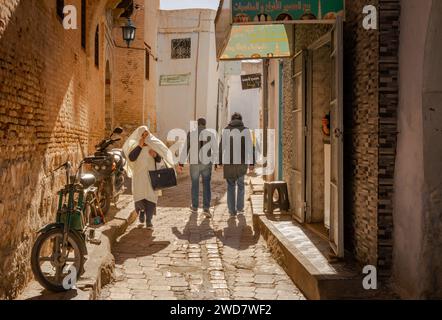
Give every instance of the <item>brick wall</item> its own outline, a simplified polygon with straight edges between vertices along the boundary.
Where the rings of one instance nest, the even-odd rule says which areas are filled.
[[[123,42],[120,28],[115,28],[113,32],[117,45],[125,48],[115,48],[114,55],[114,72],[113,79],[114,83],[113,87],[114,93],[114,126],[122,126],[125,132],[124,135],[130,135],[137,127],[147,124],[147,111],[146,104],[144,100],[145,74],[145,51],[139,49],[145,49],[145,31],[143,27],[145,10],[136,11],[132,19],[137,28],[136,33],[136,39],[130,45],[131,49],[126,48],[127,44]],[[138,0],[133,2],[144,6],[144,0]],[[120,24],[126,23],[126,19],[121,19]],[[153,11],[153,8],[148,9]]]
[[[0,298],[14,298],[31,278],[30,265],[30,252],[38,230],[46,224],[54,221],[56,210],[56,192],[64,183],[64,172],[52,173],[53,169],[68,160],[77,163],[84,156],[93,151],[93,146],[103,137],[105,130],[105,74],[106,60],[113,58],[111,74],[121,82],[114,83],[117,88],[124,79],[135,82],[141,101],[132,99],[130,90],[123,89],[116,93],[121,101],[127,101],[126,105],[121,103],[122,114],[127,111],[138,116],[142,113],[144,69],[144,52],[138,56],[122,49],[121,54],[127,60],[121,62],[119,67],[125,74],[119,76],[115,62],[119,60],[108,33],[109,16],[105,14],[107,5],[116,5],[118,0],[87,1],[87,42],[86,49],[81,48],[81,30],[79,21],[77,30],[65,30],[56,14],[55,1],[27,0],[28,1],[10,0],[0,2]],[[100,28],[99,53],[100,66],[96,67],[94,61],[94,39],[97,24]],[[118,115],[118,124],[129,123],[135,125],[133,118]],[[76,6],[80,17],[81,0],[72,0],[68,3]],[[135,67],[123,70],[128,60]],[[143,20],[141,20],[139,37],[143,36]],[[118,28],[118,39],[122,37]]]
[[[370,2],[378,7],[379,17],[379,30],[366,31],[361,27],[362,9],[368,1],[352,1],[352,6],[348,6],[345,43],[346,60],[345,79],[346,116],[345,121],[347,134],[345,157],[352,170],[347,172],[345,194],[347,228],[346,232],[347,244],[361,264],[377,264],[380,276],[390,276],[392,257],[392,233],[393,229],[392,210],[394,167],[396,151],[396,134],[398,95],[398,53],[400,0],[380,0]]]
[[[378,68],[379,54],[379,32],[375,30],[366,31],[362,26],[363,14],[363,8],[368,2],[364,0],[346,1],[352,3],[347,6],[344,40],[345,53],[344,82],[344,108],[345,144],[344,149],[345,167],[352,170],[345,170],[345,236],[347,249],[353,251],[358,261],[362,264],[370,264],[377,265],[377,230],[378,188],[379,100],[378,88],[379,74]],[[370,1],[371,4],[377,5],[377,1]]]
[[[86,60],[85,53],[74,45],[81,40],[76,32],[65,32],[55,13],[54,2],[40,1],[9,1],[8,6],[2,5],[1,25],[5,27],[0,36],[0,129],[1,137],[0,168],[1,186],[0,201],[1,205],[0,220],[0,298],[14,297],[29,279],[30,251],[37,229],[54,218],[55,200],[54,192],[61,182],[62,174],[50,174],[53,168],[67,160],[78,160],[82,151],[86,152],[89,145],[89,122],[95,122],[93,115],[89,113],[86,96],[88,89],[84,75],[76,71],[85,67]],[[100,105],[95,105],[99,112]]]
[[[394,176],[397,141],[397,115],[399,87],[398,83],[399,57],[398,59],[399,40],[400,0],[379,0],[380,19],[379,50],[379,154],[378,164],[379,168],[378,205],[378,266],[381,275],[389,276],[391,272],[392,263],[393,239],[393,208]]]

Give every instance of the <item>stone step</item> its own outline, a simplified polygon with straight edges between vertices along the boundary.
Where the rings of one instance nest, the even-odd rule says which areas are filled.
[[[264,214],[262,209],[263,195],[252,195],[251,200],[253,213],[254,225],[267,242],[269,248],[275,258],[307,298],[315,300],[324,299],[354,299],[368,297],[370,293],[362,287],[362,271],[358,269],[352,261],[334,262],[329,260],[330,248],[329,243],[320,236],[292,220],[291,216],[278,214],[270,215]]]

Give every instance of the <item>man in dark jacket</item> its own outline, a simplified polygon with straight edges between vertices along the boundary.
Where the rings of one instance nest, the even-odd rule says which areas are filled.
[[[181,170],[187,160],[189,160],[190,166],[190,174],[192,183],[191,192],[192,203],[191,206],[191,210],[194,214],[198,211],[199,203],[199,189],[200,177],[202,178],[203,190],[203,211],[206,217],[210,218],[211,216],[210,208],[211,204],[211,182],[213,163],[211,148],[211,143],[216,143],[216,136],[206,129],[206,121],[203,117],[198,120],[198,126],[197,130],[192,130],[187,134],[186,147],[185,151],[181,153],[180,166]],[[204,154],[205,148],[208,151]]]
[[[221,141],[219,147],[219,165],[223,166],[224,176],[227,182],[227,202],[230,215],[234,217],[238,214],[244,214],[245,198],[245,178],[248,168],[253,172],[255,163],[255,150],[252,139],[251,131],[243,124],[241,113],[234,113],[229,124],[223,131]]]

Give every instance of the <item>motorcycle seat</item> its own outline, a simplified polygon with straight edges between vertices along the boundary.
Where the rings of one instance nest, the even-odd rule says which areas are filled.
[[[88,188],[96,183],[96,179],[94,175],[90,174],[83,174],[80,179],[80,182],[84,188]]]

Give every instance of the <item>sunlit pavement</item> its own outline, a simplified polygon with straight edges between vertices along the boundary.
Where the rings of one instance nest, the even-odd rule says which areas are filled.
[[[155,228],[153,232],[139,226],[137,222],[130,226],[125,234],[119,238],[113,250],[116,266],[116,281],[102,289],[100,299],[109,300],[134,299],[139,300],[162,299],[167,300],[190,299],[268,299],[297,300],[305,298],[284,271],[271,256],[263,239],[255,236],[252,225],[252,216],[248,201],[245,215],[234,218],[229,217],[226,203],[225,184],[221,172],[215,172],[212,181],[213,205],[213,219],[205,218],[201,211],[197,214],[190,213],[190,179],[186,178],[174,189],[165,191],[159,202],[157,214],[153,221]]]

